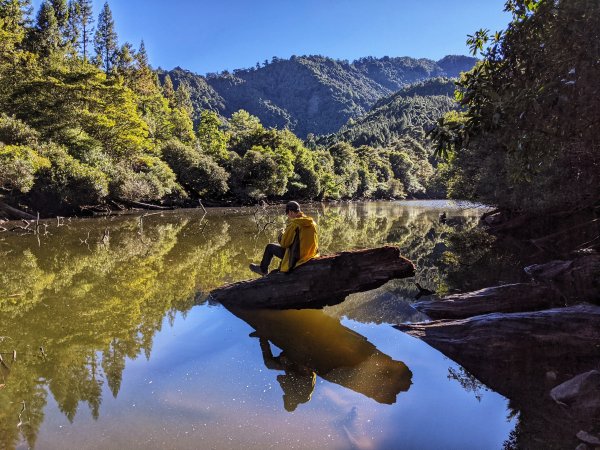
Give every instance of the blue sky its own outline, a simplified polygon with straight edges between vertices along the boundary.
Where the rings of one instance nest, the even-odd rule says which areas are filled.
[[[480,28],[488,28],[494,31],[505,28],[510,18],[503,11],[504,0],[215,0],[109,0],[115,21],[120,42],[130,41],[137,48],[141,39],[145,41],[152,65],[169,69],[179,66],[201,74],[247,67],[275,56],[288,59],[291,55],[319,54],[336,58],[352,60],[362,56],[408,56],[438,59],[448,54],[467,54],[466,35]],[[94,0],[96,17],[105,0]],[[42,0],[33,0],[34,6],[38,7]]]

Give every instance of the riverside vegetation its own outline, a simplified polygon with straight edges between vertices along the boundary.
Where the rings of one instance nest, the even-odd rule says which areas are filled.
[[[450,238],[450,251],[444,255],[444,261],[458,269],[459,278],[469,277],[467,266],[477,267],[486,256],[485,241],[509,245],[525,269],[523,283],[507,284],[506,278],[497,278],[495,287],[420,303],[415,308],[441,320],[423,324],[403,325],[397,328],[419,337],[459,363],[481,382],[510,398],[512,407],[520,411],[520,420],[505,449],[570,448],[596,448],[600,442],[600,360],[598,353],[600,318],[600,143],[597,129],[600,113],[597,97],[600,93],[600,3],[589,0],[550,1],[508,0],[505,8],[513,17],[506,30],[492,35],[486,30],[477,31],[468,41],[474,54],[480,54],[483,61],[459,79],[457,97],[463,111],[448,112],[432,132],[437,142],[437,154],[446,160],[438,168],[445,173],[449,195],[493,205],[498,209],[482,218],[492,235],[473,230]]]

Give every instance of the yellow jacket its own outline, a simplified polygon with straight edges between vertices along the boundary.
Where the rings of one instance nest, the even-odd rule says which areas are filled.
[[[312,218],[302,214],[302,216],[290,220],[284,232],[279,240],[280,245],[286,249],[285,253],[280,265],[280,272],[287,272],[317,256],[318,256],[318,237],[315,223]]]

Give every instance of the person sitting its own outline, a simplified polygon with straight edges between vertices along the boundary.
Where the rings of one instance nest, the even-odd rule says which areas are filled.
[[[288,218],[288,224],[286,228],[279,237],[279,243],[271,243],[266,246],[262,260],[260,264],[250,264],[250,270],[264,276],[268,274],[268,269],[272,259],[275,256],[281,259],[279,270],[282,272],[288,272],[313,258],[318,256],[318,238],[316,225],[313,219],[307,216],[302,212],[298,203],[294,201],[291,201],[286,204],[286,214]]]

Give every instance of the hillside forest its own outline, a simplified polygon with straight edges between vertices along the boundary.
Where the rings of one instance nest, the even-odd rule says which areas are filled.
[[[143,41],[137,46],[119,42],[108,2],[96,19],[92,14],[91,0],[47,0],[34,12],[28,0],[0,0],[0,201],[3,217],[21,217],[23,212],[45,216],[73,214],[151,204],[165,207],[244,204],[292,198],[302,201],[352,199],[443,198],[447,196],[478,201],[510,211],[544,211],[596,204],[600,195],[598,137],[594,125],[599,115],[597,101],[599,6],[591,0],[564,2],[509,0],[505,7],[514,17],[504,32],[478,31],[467,40],[475,57],[449,56],[437,61],[408,58],[364,58],[351,62],[312,55],[265,61],[251,68],[200,76],[179,68],[168,71],[151,67]]]
[[[436,178],[431,146],[425,136],[424,127],[432,124],[430,109],[440,116],[454,107],[447,79],[437,79],[442,95],[428,96],[423,86],[405,94],[400,105],[387,106],[400,112],[402,125],[390,134],[361,123],[361,135],[371,132],[373,138],[351,139],[342,134],[330,134],[325,140],[309,132],[304,142],[287,127],[267,126],[244,109],[229,111],[237,105],[230,97],[226,108],[193,102],[200,81],[187,81],[151,67],[143,41],[137,49],[130,43],[119,43],[109,4],[105,4],[97,20],[92,16],[91,0],[46,0],[35,13],[28,0],[0,0],[0,193],[4,217],[19,217],[18,211],[45,216],[85,213],[105,208],[115,209],[143,203],[167,206],[196,206],[200,204],[247,204],[287,197],[302,201],[336,199],[421,197],[443,195]],[[449,57],[439,62],[402,58],[364,59],[351,63],[320,57],[294,57],[289,60],[274,60],[259,67],[230,74],[208,74],[212,84],[226,83],[234,76],[261,76],[265,84],[274,71],[288,70],[293,64],[305,68],[312,65],[325,85],[334,83],[345,93],[370,100],[348,114],[363,113],[370,104],[384,107],[385,96],[405,83],[458,71],[457,66],[472,65],[473,58]],[[331,104],[319,113],[344,118],[345,130],[354,126],[353,119],[345,120],[346,103],[333,112]]]

